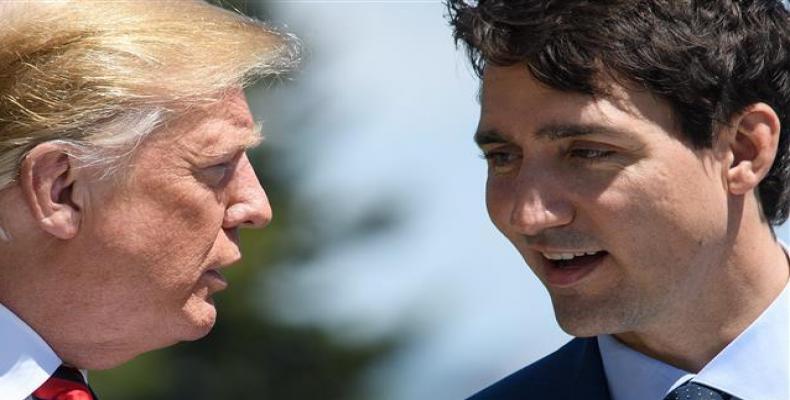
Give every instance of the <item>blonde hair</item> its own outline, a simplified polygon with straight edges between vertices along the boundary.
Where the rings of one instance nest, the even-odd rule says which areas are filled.
[[[106,164],[108,171],[139,142],[167,120],[197,104],[216,100],[229,90],[246,85],[259,78],[289,71],[299,62],[299,43],[293,36],[280,32],[261,22],[196,0],[164,1],[104,1],[67,0],[56,2],[32,2],[0,7],[0,160],[0,189],[5,188],[16,179],[20,162],[29,150],[42,142],[61,141],[74,148],[74,155],[89,164]]]

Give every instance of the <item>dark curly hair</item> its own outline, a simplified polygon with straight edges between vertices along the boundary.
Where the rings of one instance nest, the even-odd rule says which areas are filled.
[[[524,64],[536,79],[555,89],[595,95],[605,95],[603,76],[643,88],[667,100],[679,121],[683,133],[697,149],[712,146],[717,124],[726,124],[732,116],[751,104],[763,101],[775,110],[782,122],[778,153],[768,175],[759,185],[758,194],[764,215],[771,224],[778,225],[787,220],[790,204],[790,155],[788,150],[790,129],[790,14],[780,0],[481,0],[447,0],[447,7],[456,42],[465,45],[476,73],[481,78],[486,64],[502,66]]]

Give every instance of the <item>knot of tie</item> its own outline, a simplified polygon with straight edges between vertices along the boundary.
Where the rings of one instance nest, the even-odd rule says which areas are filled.
[[[86,384],[81,373],[74,368],[64,366],[60,366],[50,378],[35,391],[32,394],[34,400],[97,400],[90,388]]]
[[[732,396],[715,389],[690,381],[675,389],[666,396],[663,400],[739,400]]]

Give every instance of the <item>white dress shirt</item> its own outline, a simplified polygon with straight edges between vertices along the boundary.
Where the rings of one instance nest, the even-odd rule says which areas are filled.
[[[46,342],[24,322],[0,303],[0,399],[7,400],[24,400],[51,376],[50,375],[63,363]]]
[[[742,400],[790,400],[790,283],[782,292],[762,314],[743,332],[717,355],[697,374],[687,372],[646,356],[629,348],[610,335],[598,336],[598,342],[612,400],[660,400],[673,389],[690,380],[725,392]]]

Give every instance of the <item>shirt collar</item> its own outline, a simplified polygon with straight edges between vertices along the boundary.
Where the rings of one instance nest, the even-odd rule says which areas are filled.
[[[740,399],[781,400],[790,399],[790,283],[764,312],[743,332],[699,372],[692,380],[724,391]]]
[[[597,338],[609,389],[613,400],[647,399],[660,399],[664,397],[668,389],[678,380],[687,375],[687,372],[637,352],[626,346],[610,335],[602,335]]]
[[[62,362],[46,342],[25,323],[0,303],[0,342],[2,346],[0,350],[0,398],[7,399],[21,399],[28,396],[49,378]]]
[[[702,369],[697,376],[644,355],[626,346],[610,335],[599,336],[598,343],[609,387],[613,400],[623,400],[639,398],[662,398],[671,390],[689,380],[719,389],[740,399],[781,400],[790,399],[790,322],[790,283],[768,308],[743,332]]]

